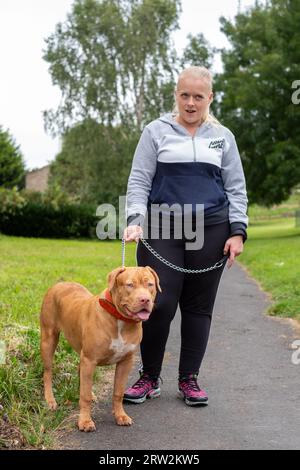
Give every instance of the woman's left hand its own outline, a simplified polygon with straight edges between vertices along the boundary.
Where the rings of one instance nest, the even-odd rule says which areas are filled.
[[[243,237],[240,235],[236,235],[231,237],[226,241],[224,248],[224,255],[228,253],[230,254],[227,265],[229,269],[233,264],[236,257],[240,255],[243,251]]]

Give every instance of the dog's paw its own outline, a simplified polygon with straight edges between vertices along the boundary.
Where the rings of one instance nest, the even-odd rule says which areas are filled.
[[[78,423],[78,427],[80,431],[88,432],[92,432],[96,431],[96,427],[94,421],[90,419],[91,420],[81,420],[79,419]]]
[[[56,410],[58,406],[56,400],[54,399],[49,399],[51,400],[47,400],[48,408],[53,411],[55,411]]]
[[[128,416],[129,415],[123,414],[118,416],[115,415],[116,423],[120,426],[129,426],[133,424],[133,419]]]

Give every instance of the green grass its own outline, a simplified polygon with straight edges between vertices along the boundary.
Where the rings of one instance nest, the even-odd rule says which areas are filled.
[[[238,258],[248,269],[250,274],[259,281],[263,289],[272,295],[273,303],[269,310],[270,315],[277,315],[283,317],[290,317],[300,321],[300,262],[299,258],[300,248],[300,227],[295,228],[295,217],[290,218],[272,219],[256,221],[251,223],[248,233],[249,238],[246,243],[244,253]]]
[[[249,207],[249,211],[250,223],[257,220],[263,220],[274,219],[284,217],[293,217],[296,210],[300,210],[300,189],[298,189],[293,191],[293,193],[288,200],[279,205],[275,205],[270,208],[265,207],[254,204]]]
[[[57,412],[49,412],[44,402],[42,390],[42,367],[39,350],[39,315],[42,299],[47,289],[59,280],[70,280],[82,283],[94,294],[99,293],[106,285],[107,274],[121,263],[121,243],[117,241],[73,241],[38,239],[0,236],[0,340],[4,340],[8,350],[5,365],[0,366],[0,403],[3,408],[2,412],[8,415],[9,421],[20,428],[28,444],[32,446],[49,448],[55,446],[55,433],[64,420],[73,412],[78,410],[79,387],[77,370],[78,356],[72,351],[67,342],[61,339],[55,359],[54,376],[54,390],[60,406]],[[126,249],[126,265],[135,265],[135,244],[129,244]],[[98,381],[104,380],[105,369],[98,368]]]

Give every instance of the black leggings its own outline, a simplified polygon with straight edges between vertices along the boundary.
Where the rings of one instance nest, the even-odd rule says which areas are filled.
[[[179,366],[179,374],[183,375],[191,373],[198,373],[205,353],[209,336],[212,314],[218,287],[225,264],[221,268],[202,274],[185,274],[168,267],[151,254],[140,241],[137,247],[137,262],[139,266],[150,266],[156,271],[160,279],[162,293],[158,292],[153,312],[149,320],[143,323],[143,337],[141,345],[141,355],[144,372],[154,376],[159,376],[161,369],[165,348],[169,333],[170,325],[174,317],[179,303],[181,314],[181,346]],[[223,257],[223,249],[226,241],[230,235],[230,229],[229,222],[205,227],[203,248],[199,250],[185,250],[185,240],[168,239],[147,240],[157,252],[172,263],[186,268],[197,269],[211,266]]]

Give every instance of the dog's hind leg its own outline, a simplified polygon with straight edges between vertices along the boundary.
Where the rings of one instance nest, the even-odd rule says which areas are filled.
[[[41,329],[41,354],[44,366],[44,372],[43,376],[44,384],[44,391],[45,399],[48,405],[51,410],[56,410],[57,404],[53,394],[52,385],[52,370],[53,356],[58,343],[59,337],[59,331],[42,326]]]

